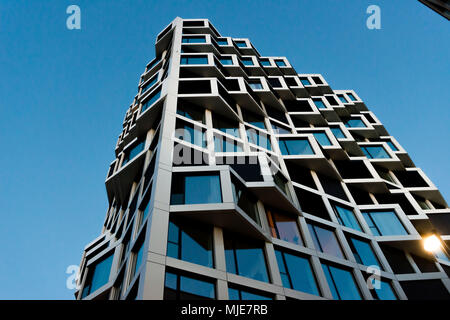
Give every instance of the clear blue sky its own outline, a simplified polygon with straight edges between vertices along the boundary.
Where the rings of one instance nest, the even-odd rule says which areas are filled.
[[[138,79],[146,64],[153,58],[155,37],[176,15],[185,18],[209,18],[223,36],[248,37],[263,55],[286,56],[299,73],[322,73],[333,89],[354,89],[410,154],[416,164],[424,170],[448,199],[450,194],[449,147],[450,92],[449,87],[450,59],[449,22],[416,1],[407,0],[369,1],[362,0],[320,1],[304,0],[282,1],[234,1],[66,0],[0,0],[0,142],[2,149],[0,160],[0,239],[2,246],[0,258],[0,299],[73,299],[73,292],[65,288],[67,266],[79,263],[84,246],[99,235],[107,207],[107,201],[104,182],[108,166],[113,159],[116,140],[120,133],[124,114],[137,91]],[[71,3],[81,7],[82,28],[79,32],[66,30],[66,9]],[[381,7],[382,30],[366,29],[366,9],[372,3]]]

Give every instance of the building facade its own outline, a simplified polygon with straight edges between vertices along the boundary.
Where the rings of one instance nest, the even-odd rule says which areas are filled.
[[[353,90],[333,90],[320,74],[298,74],[285,57],[261,56],[248,39],[223,37],[208,20],[185,20],[177,18],[157,36],[155,47],[156,58],[149,63],[140,79],[138,92],[126,114],[106,181],[109,206],[101,235],[86,247],[81,261],[77,299],[271,299],[280,300],[303,299],[450,299],[450,262],[446,245],[450,240],[450,210],[439,191],[421,170],[415,166],[407,153]],[[432,234],[440,238],[441,248],[431,254],[424,250],[423,239]]]

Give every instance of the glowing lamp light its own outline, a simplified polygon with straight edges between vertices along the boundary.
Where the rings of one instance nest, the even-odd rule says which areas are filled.
[[[424,239],[424,249],[429,252],[435,252],[439,251],[441,247],[441,243],[439,239],[436,235],[431,235]]]

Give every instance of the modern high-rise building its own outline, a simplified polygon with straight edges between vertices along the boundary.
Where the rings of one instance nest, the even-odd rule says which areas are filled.
[[[137,94],[125,115],[123,126],[106,179],[106,187],[109,205],[101,235],[86,246],[80,266],[79,289],[75,294],[77,299],[226,299],[450,299],[450,263],[447,246],[450,240],[450,209],[438,189],[414,163],[399,142],[389,133],[354,90],[333,90],[321,74],[299,74],[285,57],[262,56],[247,38],[223,37],[207,19],[176,19],[157,36],[155,47],[156,58],[149,63],[140,78]]]

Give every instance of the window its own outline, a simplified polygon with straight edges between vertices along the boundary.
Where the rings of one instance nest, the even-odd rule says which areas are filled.
[[[215,152],[243,152],[242,145],[234,140],[221,135],[214,135],[214,140]]]
[[[271,233],[273,237],[289,242],[300,245],[304,245],[300,234],[299,229],[297,222],[297,218],[271,209],[267,211],[268,221],[271,229]]]
[[[331,130],[334,136],[338,139],[342,138],[346,138],[345,134],[343,132],[340,128],[336,127],[331,127]]]
[[[335,235],[333,231],[316,226],[317,225],[308,224],[308,227],[316,249],[324,253],[332,255],[343,259],[345,258],[341,248]]]
[[[177,109],[177,114],[178,114],[192,120],[198,121],[202,123],[206,122],[205,121],[205,117],[204,108],[200,107],[182,102],[178,104]]]
[[[190,277],[184,275],[180,275],[170,272],[166,272],[165,279],[164,300],[211,300],[215,299],[215,286],[212,282]]]
[[[259,116],[249,112],[242,112],[244,120],[248,123],[254,126],[264,130],[266,129],[264,121],[264,118],[261,116]]]
[[[393,290],[393,289],[390,283],[384,280],[379,280],[380,288],[377,289],[375,288],[371,290],[372,295],[374,299],[379,300],[397,300],[397,297]]]
[[[351,100],[352,101],[357,101],[357,100],[353,94],[351,93],[347,93],[347,95]]]
[[[186,36],[182,37],[182,43],[206,43],[206,38],[203,36],[191,36],[187,37]]]
[[[87,296],[101,287],[107,283],[108,283],[113,259],[113,254],[111,254],[100,261],[95,263],[88,267],[89,270],[82,293],[82,298]]]
[[[149,82],[142,87],[142,92],[141,94],[145,93],[149,89],[154,85],[157,83],[158,79],[158,75],[156,75],[156,76],[152,78]]]
[[[232,177],[232,182],[231,180],[232,186],[233,198],[238,207],[244,211],[248,216],[258,224],[260,224],[260,219],[258,214],[257,205],[257,201],[255,197],[246,190],[246,189],[236,178]]]
[[[390,148],[394,151],[399,151],[399,149],[390,141],[386,141],[386,142]]]
[[[307,138],[303,139],[281,139],[279,140],[279,144],[281,151],[282,155],[313,155],[315,154]]]
[[[220,61],[222,65],[233,65],[233,61],[232,58],[221,58]]]
[[[124,159],[122,163],[122,166],[124,166],[131,160],[135,158],[138,154],[144,150],[145,144],[145,140],[140,142],[138,141],[133,147],[127,148],[129,149],[125,152],[125,156]]]
[[[141,113],[142,113],[145,111],[157,101],[161,96],[161,89],[159,89],[157,90],[151,94],[149,98],[143,103]]]
[[[370,229],[375,236],[401,235],[408,235],[407,231],[399,219],[394,211],[375,211],[371,212],[363,212],[363,215]]]
[[[244,66],[253,66],[254,64],[252,59],[250,58],[242,58],[241,61],[242,62]]]
[[[327,107],[322,100],[323,99],[313,99],[314,104],[315,104],[318,109],[322,109],[327,108]]]
[[[229,134],[238,138],[240,137],[239,132],[239,123],[234,121],[229,120],[219,116],[220,115],[213,114],[213,127],[227,134]]]
[[[364,120],[358,119],[350,119],[345,122],[345,126],[349,128],[365,128],[366,126],[363,121]]]
[[[244,48],[248,46],[247,45],[245,41],[235,41],[236,46],[240,48]]]
[[[188,220],[170,217],[169,227],[167,249],[167,256],[212,268],[214,267],[213,258],[213,247],[212,228],[210,227],[196,222],[194,223]]]
[[[248,82],[249,86],[254,90],[258,90],[263,89],[263,87],[260,81],[254,80]]]
[[[389,159],[391,158],[384,148],[381,146],[362,146],[361,148],[367,158],[372,159]]]
[[[268,150],[271,150],[271,144],[269,135],[250,128],[247,128],[246,130],[249,142],[259,146]]]
[[[316,139],[318,143],[322,146],[328,146],[332,145],[331,142],[328,137],[326,133],[320,132],[317,132],[313,133],[313,135]]]
[[[227,272],[233,273],[239,275],[261,281],[269,282],[268,274],[264,252],[262,244],[245,239],[239,238],[237,235],[225,234],[224,238],[225,248],[225,252]]]
[[[171,205],[190,204],[213,203],[222,203],[222,198],[220,182],[220,178],[218,174],[189,175],[185,175],[177,173],[173,174],[171,201]]]
[[[291,130],[283,126],[276,124],[272,122],[271,123],[272,127],[275,134],[291,134],[292,132]]]
[[[282,85],[279,79],[277,78],[268,78],[267,80],[272,87],[275,88],[281,88],[282,86]]]
[[[176,126],[176,138],[177,138],[182,140],[206,149],[206,144],[205,131],[200,127],[184,121],[177,121]]]
[[[135,274],[136,275],[142,263],[143,253],[144,247],[144,243],[141,243],[139,248],[137,252],[135,254],[134,267],[132,276],[133,278]]]
[[[361,300],[361,296],[357,287],[354,280],[352,273],[349,271],[326,264],[322,264],[323,269],[329,286],[332,293],[334,299],[339,300]]]
[[[300,78],[300,80],[303,86],[307,86],[311,85],[311,82],[307,79],[309,78]]]
[[[285,67],[287,66],[285,62],[282,60],[275,60],[276,65],[279,67]]]
[[[369,242],[352,237],[349,237],[350,241],[349,242],[350,247],[355,257],[356,261],[360,264],[368,266],[378,266],[381,270],[381,266],[378,259],[375,254]]]
[[[228,45],[228,41],[225,39],[218,39],[217,42],[220,46],[224,46]]]
[[[261,67],[262,66],[271,66],[271,64],[269,60],[260,60]]]
[[[340,94],[337,95],[341,102],[344,103],[348,103],[348,102],[345,97],[344,95]]]
[[[229,287],[228,291],[229,299],[230,300],[273,300],[273,298],[268,296],[268,295],[252,292],[246,290]]]
[[[343,207],[342,206],[334,205],[333,208],[337,218],[340,224],[347,227],[360,231],[362,231],[353,211]]]
[[[206,56],[182,56],[181,59],[181,65],[204,65],[208,64],[208,57]]]
[[[281,276],[283,285],[285,287],[304,292],[315,295],[319,295],[319,290],[318,290],[314,274],[313,274],[310,262],[307,258],[301,257],[277,250],[275,250],[277,261]]]

